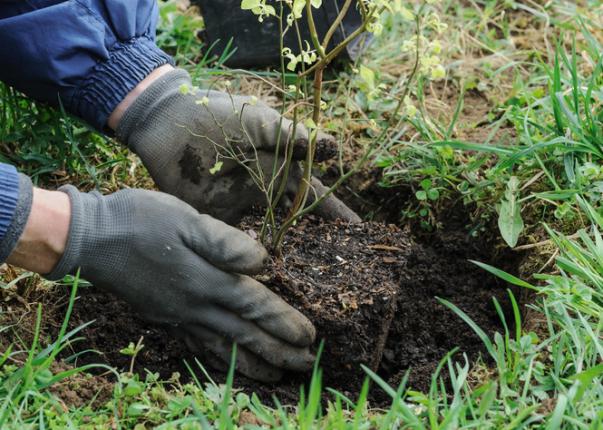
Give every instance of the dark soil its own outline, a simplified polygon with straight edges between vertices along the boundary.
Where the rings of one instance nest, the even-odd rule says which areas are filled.
[[[326,223],[313,217],[302,221],[284,243],[283,250],[284,258],[273,261],[262,281],[310,319],[316,327],[319,338],[325,342],[321,360],[325,384],[344,390],[352,386],[361,386],[365,374],[360,365],[365,365],[376,372],[379,368],[392,322],[396,312],[398,296],[400,292],[397,273],[403,271],[412,249],[410,238],[395,226],[369,223],[358,225],[350,225],[342,223]]]
[[[412,369],[409,382],[412,387],[423,391],[428,390],[431,380],[430,376],[445,353],[458,346],[461,352],[467,353],[470,359],[475,359],[479,353],[484,351],[484,346],[475,333],[453,312],[440,303],[437,298],[443,298],[454,304],[470,316],[474,322],[489,334],[501,329],[501,321],[495,310],[492,298],[498,299],[506,316],[512,315],[511,304],[506,290],[508,286],[470,262],[470,259],[491,263],[509,269],[513,261],[492,260],[491,252],[486,251],[488,245],[475,239],[470,239],[462,232],[454,231],[433,236],[429,245],[416,247],[407,262],[407,267],[399,273],[401,293],[398,302],[398,311],[392,325],[381,365],[381,374],[397,386],[407,369]],[[512,318],[506,318],[509,323]]]
[[[316,325],[319,338],[325,341],[321,363],[326,384],[354,398],[360,389],[364,375],[359,365],[365,363],[393,385],[397,385],[406,371],[410,369],[410,387],[421,390],[428,389],[434,368],[445,354],[457,346],[473,361],[484,351],[481,341],[459,317],[437,301],[436,297],[444,298],[457,305],[488,333],[501,330],[501,324],[491,300],[496,297],[506,314],[510,315],[510,305],[506,290],[507,286],[468,261],[474,259],[493,264],[513,272],[518,262],[505,255],[497,255],[491,242],[468,237],[464,230],[465,220],[450,216],[442,229],[434,234],[411,241],[408,234],[394,226],[370,223],[354,226],[307,219],[295,227],[287,239],[282,260],[274,261],[261,280],[308,316]],[[78,364],[104,362],[123,370],[129,369],[131,359],[118,351],[142,336],[145,347],[136,359],[134,372],[144,373],[146,368],[168,379],[175,371],[189,378],[183,359],[194,366],[194,359],[182,344],[160,328],[145,324],[122,302],[93,288],[83,288],[75,306],[71,325],[76,326],[95,318],[95,323],[82,333],[86,340],[76,345],[77,350],[93,349],[102,352],[101,356],[89,353],[80,356]],[[262,385],[237,375],[235,385],[268,400],[275,394],[284,404],[297,402],[300,385],[308,383],[309,375],[289,374],[277,385]],[[377,390],[373,390],[373,401],[379,404],[388,400]],[[258,228],[250,221],[245,228]],[[218,372],[212,376],[221,379]]]

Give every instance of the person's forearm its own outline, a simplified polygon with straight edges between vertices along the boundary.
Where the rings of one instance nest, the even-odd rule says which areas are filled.
[[[174,61],[155,44],[155,28],[158,16],[158,2],[154,0],[141,0],[134,2],[126,0],[53,1],[41,0],[0,2],[0,57],[4,58],[0,72],[0,80],[33,98],[63,108],[68,112],[83,119],[100,131],[107,132],[109,117],[137,86],[157,69]]]
[[[14,250],[7,260],[7,263],[41,274],[50,273],[60,259],[65,249],[68,235],[71,213],[70,202],[69,198],[65,193],[34,188],[31,211],[24,230]]]

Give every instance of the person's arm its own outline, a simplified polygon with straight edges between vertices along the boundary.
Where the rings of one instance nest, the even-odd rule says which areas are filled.
[[[207,90],[193,91],[188,95],[180,93],[183,86],[192,87],[192,79],[185,70],[171,68],[171,58],[159,49],[154,42],[158,8],[156,0],[30,0],[26,2],[16,0],[0,2],[0,54],[4,60],[0,78],[34,98],[57,105],[60,101],[67,111],[87,121],[100,130],[115,130],[118,140],[137,153],[161,190],[179,197],[200,211],[234,224],[256,204],[266,205],[266,195],[246,169],[233,160],[223,159],[224,165],[218,173],[212,168],[217,160],[216,148],[232,147],[235,153],[244,154],[247,161],[255,159],[264,172],[271,172],[275,163],[276,146],[281,145],[277,165],[283,165],[286,144],[292,145],[295,159],[304,159],[308,138],[308,131],[300,125],[293,129],[291,122],[266,105],[248,98]],[[338,218],[359,223],[360,218],[331,194],[318,210],[325,218]],[[276,183],[286,179],[285,193],[280,203],[286,207],[295,195],[302,176],[300,167],[294,162],[289,178],[277,178]],[[335,147],[334,139],[320,133],[319,148]],[[314,179],[315,189],[310,198],[327,190]],[[206,98],[209,103],[198,103]]]
[[[71,212],[69,199],[66,194],[55,191],[48,191],[33,187],[30,179],[25,175],[17,172],[14,166],[0,163],[0,263],[6,262],[36,273],[47,274],[51,272],[57,264],[64,252],[67,241]]]
[[[30,271],[44,275],[49,274],[60,260],[65,250],[68,236],[71,214],[70,202],[68,196],[62,192],[45,190],[38,188],[33,188],[31,209],[25,223],[23,231],[6,262]],[[16,217],[24,217],[23,213]]]
[[[61,104],[69,112],[83,119],[100,130],[105,130],[109,117],[116,108],[137,85],[159,67],[172,62],[172,58],[155,45],[155,35],[158,12],[157,0],[11,0],[0,2],[0,56],[3,60],[0,70],[0,80],[34,98],[57,106]]]

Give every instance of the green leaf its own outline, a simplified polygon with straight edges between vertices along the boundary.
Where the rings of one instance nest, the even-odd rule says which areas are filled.
[[[36,372],[34,377],[36,382],[41,385],[48,383],[52,379],[54,375],[53,374],[49,369],[42,369]]]
[[[132,356],[136,354],[136,345],[132,342],[131,341],[127,347],[122,349],[119,351],[121,355],[122,354],[128,356]]]
[[[440,195],[439,191],[435,189],[431,189],[427,191],[428,198],[433,201],[437,201],[439,199]]]
[[[221,161],[217,161],[213,167],[209,170],[210,175],[214,175],[219,172],[222,168],[224,163]]]
[[[568,405],[568,398],[564,393],[560,393],[557,398],[557,403],[552,415],[550,417],[546,427],[547,430],[555,430],[560,429],[562,425],[565,412]]]
[[[250,10],[260,6],[261,4],[261,0],[242,0],[241,5],[241,9],[246,10]]]
[[[295,19],[298,19],[302,17],[302,13],[306,3],[305,0],[294,0],[292,7],[292,14]]]
[[[427,200],[427,192],[422,190],[421,191],[417,191],[415,195],[418,200],[423,201]]]
[[[579,381],[580,384],[577,390],[575,398],[573,400],[577,402],[581,401],[584,394],[586,390],[592,383],[595,378],[599,378],[603,373],[603,363],[596,366],[574,375],[567,378],[574,381]]]
[[[140,394],[144,391],[144,387],[142,383],[135,381],[130,381],[125,387],[123,392],[125,396],[132,397],[136,396]]]
[[[310,130],[318,129],[316,124],[312,118],[309,118],[304,121],[304,123],[305,127]]]
[[[567,189],[563,190],[547,191],[545,192],[533,193],[534,196],[541,199],[554,200],[566,200],[571,198],[575,196],[580,191],[575,189]]]
[[[130,417],[137,417],[143,414],[148,410],[149,410],[149,407],[141,403],[134,403],[128,406],[126,414]]]
[[[427,191],[427,190],[431,189],[432,185],[432,181],[429,179],[425,179],[420,182],[420,184],[421,188]]]
[[[495,153],[501,155],[509,155],[513,153],[513,151],[509,149],[504,147],[500,147],[493,145],[450,140],[440,141],[432,142],[431,145],[438,147],[450,147],[457,150],[476,151],[490,153]]]
[[[511,247],[515,247],[519,237],[524,227],[523,221],[521,217],[521,208],[518,200],[519,190],[519,180],[513,176],[510,179],[507,185],[507,190],[504,197],[501,202],[499,213],[498,224],[501,234],[506,243]]]
[[[371,69],[361,64],[360,69],[360,75],[361,79],[365,82],[369,89],[373,89],[376,88],[376,79],[375,72]]]
[[[508,273],[487,264],[483,263],[473,260],[468,260],[483,269],[502,279],[511,284],[522,287],[534,290],[538,290],[536,287]]]

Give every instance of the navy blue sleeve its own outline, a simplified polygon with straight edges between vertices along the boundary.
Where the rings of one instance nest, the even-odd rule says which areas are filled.
[[[0,56],[2,63],[0,70],[0,80],[16,88],[31,97],[55,105],[62,104],[67,111],[87,121],[98,129],[103,130],[110,115],[127,94],[154,69],[173,60],[155,45],[155,33],[158,14],[157,0],[1,0],[0,5]]]
[[[0,238],[4,237],[10,225],[14,213],[18,198],[18,174],[16,170],[13,166],[1,163],[0,164]]]
[[[27,176],[17,173],[17,170],[11,165],[0,163],[0,263],[5,261],[14,249],[23,231],[28,220],[32,204],[33,188],[31,181]]]

